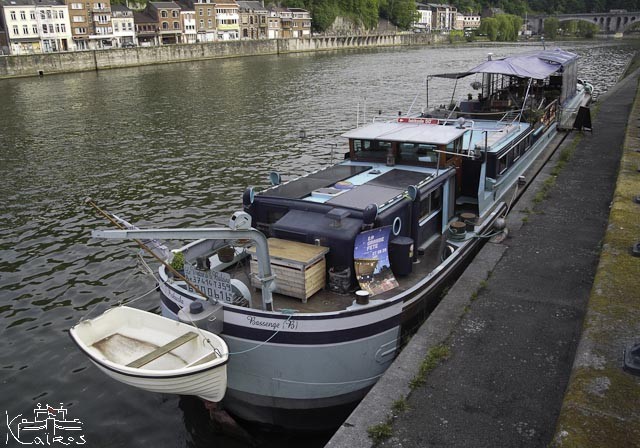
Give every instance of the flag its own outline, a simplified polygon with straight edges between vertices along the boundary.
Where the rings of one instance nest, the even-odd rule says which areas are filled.
[[[48,405],[47,406],[47,410],[48,414],[52,415],[56,415],[57,411],[57,410]]]
[[[155,239],[149,239],[145,240],[140,241],[151,250],[158,257],[163,260],[168,260],[172,256],[171,252],[165,244],[159,240]],[[139,230],[139,228],[125,220],[114,214],[111,214],[114,220],[129,230]]]

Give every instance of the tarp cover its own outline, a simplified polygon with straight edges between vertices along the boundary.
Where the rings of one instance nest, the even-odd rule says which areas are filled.
[[[553,50],[546,50],[533,53],[527,53],[495,60],[487,61],[466,72],[432,75],[436,77],[453,78],[460,78],[478,73],[488,73],[537,79],[544,79],[557,71],[566,64],[577,59],[577,55],[557,48]]]

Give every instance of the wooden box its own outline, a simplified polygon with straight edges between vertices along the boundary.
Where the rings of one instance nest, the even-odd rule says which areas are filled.
[[[272,238],[268,238],[272,272],[276,277],[276,287],[274,292],[301,299],[304,304],[308,298],[325,286],[326,278],[326,263],[324,255],[330,250],[326,247]],[[259,289],[262,285],[258,279],[258,267],[255,246],[248,249],[251,254],[251,285]]]

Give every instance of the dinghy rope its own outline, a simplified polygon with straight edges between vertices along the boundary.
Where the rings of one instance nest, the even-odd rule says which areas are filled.
[[[238,355],[250,352],[264,345],[274,338],[280,332],[283,327],[284,329],[285,324],[290,321],[294,314],[298,310],[292,309],[280,309],[279,311],[283,314],[288,315],[287,319],[283,323],[280,329],[276,330],[268,339],[262,342],[251,348],[242,351],[236,352],[230,352],[229,355]]]

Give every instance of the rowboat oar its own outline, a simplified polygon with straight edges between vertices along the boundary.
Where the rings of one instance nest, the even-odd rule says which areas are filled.
[[[168,263],[160,257],[139,239],[133,239],[139,246],[139,247],[152,256],[172,272],[173,275],[183,281],[192,288],[197,293],[202,296],[206,300],[210,299],[203,292],[183,275],[175,269]],[[116,227],[121,230],[126,230],[126,227],[114,219],[112,215],[103,210],[90,198],[86,198],[85,203],[91,206]]]

